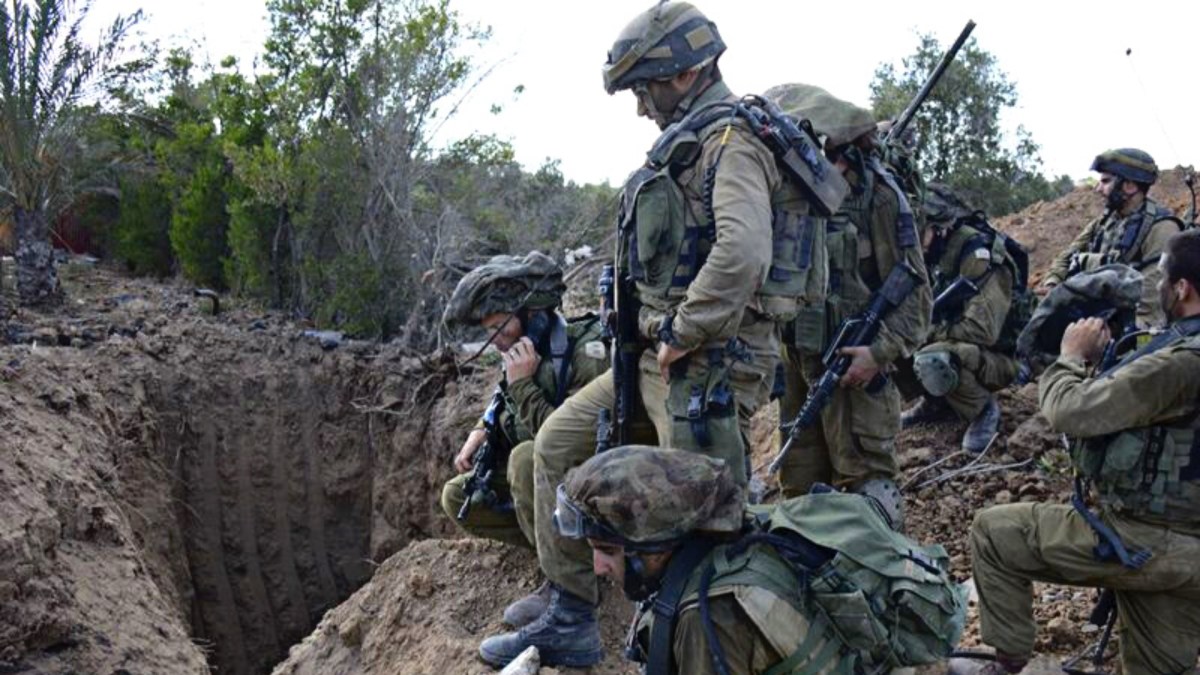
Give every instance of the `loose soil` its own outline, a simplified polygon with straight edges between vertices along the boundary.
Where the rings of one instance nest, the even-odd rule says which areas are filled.
[[[498,631],[502,608],[540,583],[533,554],[492,542],[463,539],[437,505],[441,485],[451,474],[449,459],[483,405],[496,371],[488,357],[462,368],[455,353],[415,354],[393,346],[347,341],[329,349],[301,333],[310,326],[226,300],[218,317],[185,286],[129,279],[102,267],[74,262],[62,268],[69,304],[49,312],[18,311],[3,327],[0,351],[0,672],[59,673],[338,673],[481,673],[489,670],[474,658],[479,639]],[[962,425],[917,428],[898,438],[912,536],[948,547],[957,579],[971,577],[965,532],[974,512],[989,504],[1036,500],[1063,501],[1069,492],[1067,462],[1059,440],[1037,414],[1034,386],[1002,393],[1003,431],[981,462],[989,471],[922,485],[968,463],[957,451]],[[1038,271],[1102,208],[1098,197],[1081,187],[1065,197],[998,220],[997,225],[1027,245]],[[1072,652],[1095,635],[1082,627],[1092,598],[1090,591],[1038,586],[1039,650],[1056,656]],[[619,655],[631,607],[610,588],[600,615],[609,657],[592,673],[636,673]],[[770,407],[756,419],[751,438],[755,467],[765,466],[777,421]],[[1154,197],[1182,213],[1189,199],[1180,171],[1170,171],[1154,190]],[[573,307],[585,307],[596,264],[574,274]],[[979,644],[973,614],[963,646]]]

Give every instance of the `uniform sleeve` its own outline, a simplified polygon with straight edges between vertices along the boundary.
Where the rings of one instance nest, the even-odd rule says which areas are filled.
[[[970,343],[989,348],[996,343],[1004,326],[1012,301],[1012,273],[1006,266],[998,266],[989,275],[976,295],[968,300],[958,321],[945,327],[945,339]],[[979,274],[968,274],[977,270],[967,270],[968,263],[964,263],[964,274],[973,279],[978,278]],[[984,260],[973,259],[972,267],[981,262],[986,269],[987,264]]]
[[[920,281],[909,296],[885,318],[878,336],[870,348],[872,357],[881,367],[913,353],[923,344],[927,336],[932,305],[932,293],[920,246],[901,247],[898,240],[897,223],[899,216],[899,204],[895,194],[885,185],[877,183],[870,218],[872,246],[880,280],[885,280],[899,260],[904,260],[919,273]]]
[[[1167,241],[1181,230],[1175,220],[1165,219],[1154,223],[1143,244],[1140,259],[1146,263],[1138,269],[1144,276],[1141,299],[1138,308],[1137,323],[1141,329],[1163,324],[1164,320],[1158,288],[1158,284],[1162,277],[1158,262],[1165,250]]]
[[[749,675],[763,672],[784,659],[767,642],[731,596],[721,595],[711,599],[709,606],[717,639],[723,648],[730,675]],[[694,607],[683,610],[679,616],[675,631],[673,649],[679,674],[716,675],[717,671],[713,664],[699,611]]]
[[[536,376],[523,379],[508,386],[508,394],[515,403],[517,408],[516,413],[518,419],[531,435],[535,435],[545,421],[555,409],[551,401],[542,389],[536,385]]]
[[[600,339],[600,333],[598,329],[585,331],[580,337],[574,346],[572,357],[572,367],[567,395],[572,395],[609,369],[611,365],[611,360]],[[595,326],[599,325],[598,321]]]
[[[1123,430],[1147,426],[1194,413],[1200,388],[1200,354],[1190,350],[1168,348],[1142,357],[1107,377],[1089,378],[1087,367],[1081,361],[1061,357],[1046,370],[1039,383],[1039,401],[1041,410],[1056,431],[1083,438],[1106,435]]]
[[[674,318],[673,329],[678,347],[691,351],[711,341],[726,339],[736,334],[746,307],[765,279],[770,263],[772,251],[772,215],[770,198],[772,181],[779,181],[773,160],[765,149],[735,130],[719,159],[712,196],[716,237],[706,261],[700,268]],[[699,166],[710,166],[718,146],[705,149],[705,161]]]
[[[1067,277],[1073,254],[1086,250],[1096,229],[1103,218],[1098,218],[1091,221],[1085,226],[1068,247],[1058,254],[1051,264],[1050,269],[1042,283],[1051,282],[1057,284],[1062,283]]]

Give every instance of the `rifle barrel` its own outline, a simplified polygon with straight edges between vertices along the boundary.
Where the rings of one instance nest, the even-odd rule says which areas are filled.
[[[918,110],[927,98],[974,29],[976,25],[973,20],[969,20],[956,40],[943,56],[924,83],[922,87],[901,114],[897,117],[896,121],[888,131],[885,137],[885,142],[889,143],[900,137],[908,126]]]

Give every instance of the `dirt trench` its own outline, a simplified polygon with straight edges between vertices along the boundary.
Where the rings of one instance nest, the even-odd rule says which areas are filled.
[[[236,309],[212,319],[183,290],[126,280],[97,269],[76,271],[71,305],[51,315],[22,314],[7,326],[8,346],[0,347],[0,672],[185,673],[212,671],[240,675],[268,672],[324,615],[370,579],[376,565],[414,539],[451,534],[453,526],[437,512],[437,493],[449,472],[447,447],[469,426],[485,376],[457,370],[450,356],[415,357],[390,348],[348,342],[331,350],[300,336],[301,325]]]

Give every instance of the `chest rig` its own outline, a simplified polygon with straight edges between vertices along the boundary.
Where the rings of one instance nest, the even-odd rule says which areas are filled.
[[[834,167],[818,153],[815,140],[793,123],[797,143],[775,148],[770,140],[779,131],[775,119],[751,98],[738,101],[718,101],[699,108],[663,132],[648,155],[647,163],[628,178],[622,193],[618,251],[624,270],[636,284],[637,298],[645,308],[662,315],[670,314],[682,301],[706,260],[718,236],[712,199],[722,154],[731,140],[755,136],[771,151],[785,179],[770,188],[772,262],[751,303],[751,308],[765,318],[781,322],[793,319],[800,304],[824,299],[827,275],[824,220],[819,213],[839,205],[846,186]]]
[[[1157,257],[1147,259],[1142,256],[1142,248],[1154,224],[1165,219],[1176,221],[1183,230],[1182,222],[1173,216],[1170,211],[1162,207],[1152,200],[1146,199],[1141,207],[1125,218],[1111,212],[1106,214],[1104,220],[1094,233],[1089,242],[1088,252],[1097,255],[1096,263],[1085,268],[1092,269],[1104,264],[1119,263],[1127,264],[1139,271],[1157,263]]]

